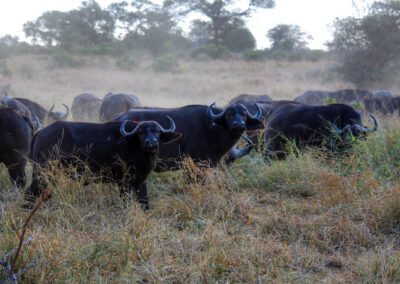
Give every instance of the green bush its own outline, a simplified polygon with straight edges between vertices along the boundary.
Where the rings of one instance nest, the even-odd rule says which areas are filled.
[[[53,68],[72,67],[74,68],[83,65],[82,61],[75,58],[64,50],[59,48],[53,48],[50,57],[50,62],[51,60],[50,66]]]
[[[248,61],[260,61],[265,60],[269,57],[268,56],[269,53],[267,49],[263,50],[246,50],[243,54],[243,58]]]
[[[123,56],[118,58],[115,63],[118,68],[125,70],[132,70],[137,64],[138,63],[137,60],[130,56],[126,55]]]
[[[289,52],[287,58],[289,62],[294,62],[303,60],[304,58],[301,52]]]
[[[210,45],[203,46],[196,49],[192,51],[191,55],[194,59],[200,55],[205,55],[210,58],[213,59],[226,59],[231,57],[232,55],[231,51],[226,47],[224,46],[217,46],[213,44],[208,44]]]
[[[179,64],[178,60],[175,56],[171,55],[165,55],[158,58],[153,62],[152,67],[154,71],[162,72],[166,72],[175,70],[178,68]]]
[[[242,28],[231,31],[230,33],[229,33],[224,41],[224,45],[229,49],[234,52],[241,52],[245,50],[250,50],[255,48],[256,41],[254,37],[250,31],[246,28]]]

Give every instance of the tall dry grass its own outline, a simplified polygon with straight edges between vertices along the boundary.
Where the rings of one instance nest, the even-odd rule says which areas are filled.
[[[329,70],[333,63],[325,61],[315,63],[307,62],[247,62],[238,60],[224,61],[195,61],[187,62],[181,61],[178,70],[170,73],[152,71],[151,62],[143,61],[131,71],[121,70],[116,67],[113,60],[109,58],[95,59],[86,58],[82,59],[90,62],[79,68],[51,68],[45,56],[24,56],[7,59],[7,65],[12,73],[12,77],[0,77],[0,83],[10,85],[16,95],[33,99],[48,107],[52,104],[60,105],[60,101],[71,105],[74,97],[79,94],[85,92],[92,93],[101,98],[110,91],[115,92],[133,93],[138,96],[144,105],[151,106],[170,107],[191,104],[209,104],[215,100],[219,105],[224,105],[233,97],[242,93],[267,94],[276,99],[292,99],[310,89],[322,89],[326,90],[352,87],[333,76]]]
[[[261,154],[256,153],[238,161],[229,169],[224,166],[214,169],[197,168],[189,160],[184,164],[185,171],[158,174],[152,173],[149,179],[150,211],[143,211],[135,200],[121,198],[115,184],[86,183],[84,179],[71,179],[68,171],[56,170],[47,172],[53,193],[52,198],[36,215],[26,233],[35,235],[30,245],[23,248],[16,268],[24,267],[36,257],[38,263],[22,276],[22,282],[137,282],[141,283],[178,282],[248,282],[252,283],[287,282],[343,282],[400,283],[400,149],[399,118],[391,118],[380,118],[381,128],[364,141],[360,141],[344,155],[328,155],[315,149],[308,149],[298,154],[293,153],[284,161],[265,163]],[[182,73],[157,75],[159,81],[150,87],[136,79],[129,85],[128,77],[136,72],[127,73],[120,71],[122,86],[133,86],[134,81],[144,90],[172,84],[168,94],[170,106],[188,103],[192,95],[205,104],[214,97],[206,91],[206,97],[198,97],[203,92],[194,86],[197,72],[202,88],[221,92],[220,103],[225,103],[232,93],[240,93],[237,86],[242,86],[244,92],[261,92],[274,84],[279,91],[272,94],[277,98],[294,96],[295,88],[308,89],[315,85],[325,89],[334,88],[317,75],[307,83],[302,82],[309,79],[295,79],[297,74],[310,74],[319,68],[325,70],[325,64],[298,63],[286,66],[281,72],[289,79],[280,83],[262,74],[273,74],[273,63],[247,65],[242,62],[226,62],[198,63],[190,62],[181,67],[195,69]],[[0,222],[0,256],[16,246],[16,234],[29,212],[22,209],[22,191],[12,187],[5,169],[0,167],[0,201],[5,213]],[[93,82],[93,90],[102,91],[114,75],[110,70],[93,69],[92,75],[88,75],[81,69],[74,75],[73,70],[45,71],[51,77],[55,71],[71,78],[71,84],[65,77],[59,86],[79,94],[79,81]],[[22,78],[14,78],[15,90],[35,91],[42,82],[25,89]],[[143,101],[152,98],[160,105],[168,99],[155,92]],[[38,72],[37,76],[54,86],[55,82]],[[202,178],[193,183],[188,183],[187,174]],[[142,71],[141,77],[150,80],[152,71]],[[262,85],[254,85],[251,78],[262,78]],[[194,91],[186,97],[186,88]],[[235,81],[216,74],[225,74]],[[223,89],[223,82],[232,82]],[[188,80],[186,85],[177,78]],[[99,78],[108,71],[108,77]],[[338,81],[336,87],[345,85]],[[7,276],[0,273],[1,280]]]

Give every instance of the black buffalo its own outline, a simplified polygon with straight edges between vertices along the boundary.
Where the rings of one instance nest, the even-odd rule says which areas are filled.
[[[20,187],[24,186],[26,182],[25,168],[26,162],[30,152],[30,146],[33,133],[33,126],[29,118],[20,115],[14,110],[10,108],[0,108],[0,162],[4,163],[7,167],[11,178],[14,184]]]
[[[283,106],[287,104],[302,104],[300,103],[288,100],[277,100],[279,101],[263,102],[257,102],[257,104],[260,108],[262,110],[262,114],[260,118],[264,123],[265,124],[270,116],[277,110]],[[256,150],[258,150],[259,146],[258,136],[257,132],[252,131],[248,131],[247,136],[249,137],[253,144]],[[253,113],[257,111],[256,105],[252,101],[242,100],[243,101],[239,101],[239,103],[244,105],[251,113]]]
[[[66,112],[53,112],[54,106],[54,105],[48,110],[47,110],[37,103],[28,99],[24,98],[15,98],[15,99],[27,107],[30,111],[32,115],[37,117],[42,124],[46,122],[50,122],[60,120],[65,120],[68,118],[70,111],[68,106],[64,104],[63,103],[64,108],[65,106]]]
[[[75,97],[72,104],[71,110],[74,121],[83,121],[88,120],[93,122],[97,120],[98,118],[100,107],[102,100],[98,98],[92,94],[84,93]]]
[[[214,104],[210,106],[198,105],[191,105],[179,108],[164,109],[150,108],[134,108],[114,119],[118,121],[129,120],[154,120],[160,123],[166,123],[166,116],[172,117],[176,123],[176,129],[183,134],[181,139],[170,144],[160,146],[160,152],[159,156],[161,160],[156,166],[155,171],[166,171],[179,169],[181,160],[186,157],[190,157],[197,163],[201,163],[205,162],[211,166],[217,165],[223,156],[230,151],[245,131],[256,131],[264,128],[264,124],[260,119],[262,112],[258,106],[255,115],[251,115],[246,107],[241,104],[233,104],[228,106],[224,109],[213,108]],[[238,158],[248,152],[246,148],[237,153],[231,152],[234,158]]]
[[[36,130],[39,130],[42,126],[37,116],[30,111],[29,108],[19,101],[8,96],[4,96],[0,101],[0,107],[5,108],[10,108],[14,110],[20,115],[29,119]]]
[[[240,103],[244,101],[250,102],[263,103],[267,103],[272,101],[272,98],[267,95],[254,95],[246,94],[242,94],[233,98],[229,103],[229,104]]]
[[[134,122],[126,120],[122,122],[110,122],[102,124],[78,122],[56,122],[43,129],[34,136],[32,151],[32,158],[34,165],[32,183],[26,192],[26,199],[30,201],[39,196],[46,186],[45,182],[41,178],[40,171],[46,168],[48,162],[57,159],[63,165],[75,165],[78,169],[87,164],[92,172],[100,174],[104,182],[116,182],[119,186],[121,193],[135,191],[139,201],[145,208],[149,208],[146,186],[141,186],[154,166],[156,157],[159,147],[159,143],[169,143],[180,137],[179,133],[174,132],[175,126],[173,119],[168,118],[172,127],[165,129],[158,123],[153,121]]]
[[[118,94],[108,93],[104,98],[100,106],[99,115],[99,121],[103,122],[112,120],[114,116],[125,112],[132,108],[140,105],[139,99],[135,95],[122,94]]]
[[[360,102],[365,98],[373,95],[372,93],[366,90],[352,89],[344,89],[346,90],[334,91],[316,91],[314,90],[305,92],[304,94],[294,99],[294,101],[305,104],[314,105],[322,105],[331,100],[337,103],[343,103]]]
[[[265,152],[266,158],[284,158],[286,153],[286,146],[288,141],[294,141],[297,147],[312,146],[322,146],[328,140],[334,141],[338,138],[344,145],[349,133],[354,137],[365,136],[368,132],[376,131],[378,124],[375,118],[373,118],[375,125],[373,129],[366,128],[362,125],[361,114],[351,106],[340,104],[333,104],[325,106],[317,106],[303,105],[287,104],[275,112],[269,119],[265,136]],[[335,145],[340,146],[340,144]]]

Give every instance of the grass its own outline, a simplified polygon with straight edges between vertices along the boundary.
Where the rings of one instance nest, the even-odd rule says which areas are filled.
[[[315,149],[308,149],[298,154],[293,153],[284,161],[264,162],[262,153],[255,153],[238,161],[230,168],[198,168],[188,161],[184,164],[185,171],[158,174],[153,172],[149,178],[150,210],[145,212],[135,200],[121,198],[115,185],[96,183],[85,184],[82,179],[72,180],[66,172],[58,170],[46,172],[53,190],[53,198],[43,205],[30,224],[26,235],[34,235],[32,242],[23,248],[17,266],[18,271],[37,257],[37,264],[22,275],[21,282],[147,282],[251,282],[335,282],[398,283],[400,279],[400,151],[399,118],[380,118],[381,125],[378,131],[342,155],[328,155]],[[180,68],[195,68],[187,74],[160,74],[160,82],[147,88],[159,88],[168,84],[166,78],[175,78],[168,93],[171,97],[176,82],[177,100],[168,103],[184,104],[191,99],[183,96],[182,90],[193,88],[193,96],[198,96],[201,88],[220,90],[225,83],[228,89],[220,93],[221,105],[228,100],[228,92],[240,93],[236,87],[240,84],[249,91],[260,92],[271,79],[262,74],[272,74],[271,63],[240,66],[239,62],[219,62],[209,65],[182,62]],[[5,168],[0,166],[0,202],[5,212],[0,221],[0,255],[4,255],[18,244],[17,234],[29,213],[21,208],[23,192],[12,187]],[[52,72],[75,77],[68,85],[68,79],[56,86],[54,74],[47,73],[55,89],[64,87],[74,93],[84,72],[81,68],[76,71],[66,69]],[[290,94],[304,79],[292,81],[304,63],[283,67],[282,73],[288,75],[290,84],[275,86]],[[157,92],[149,92],[150,96],[142,99],[148,103],[153,97],[159,105],[166,99]],[[135,73],[127,73],[110,74],[117,84],[118,75],[124,74],[120,82],[126,82],[129,74],[141,85]],[[86,84],[95,84],[95,77],[107,71],[96,69],[96,75],[88,74]],[[16,90],[25,88],[21,78],[14,77]],[[30,90],[35,94],[45,82],[38,81]],[[205,96],[194,99],[204,103],[212,98],[212,93]],[[219,80],[224,74],[241,80]],[[44,69],[33,76],[44,80]],[[307,66],[306,73],[323,66]],[[188,184],[187,172],[197,182]],[[142,76],[152,76],[152,70],[146,70]],[[193,82],[196,73],[201,74],[198,83]],[[184,82],[190,82],[191,86],[183,87]],[[17,70],[18,65],[8,64]],[[113,80],[107,77],[104,84]],[[0,273],[0,280],[7,276]],[[262,83],[254,83],[257,77]],[[137,89],[143,91],[144,84]]]

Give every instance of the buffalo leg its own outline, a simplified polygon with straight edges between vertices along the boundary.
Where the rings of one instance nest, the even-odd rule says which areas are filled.
[[[8,169],[9,174],[11,179],[13,182],[13,184],[20,188],[22,188],[25,186],[26,182],[25,165],[26,167],[26,158],[22,156],[20,157],[13,157],[15,158],[4,162]]]
[[[27,208],[32,208],[35,202],[40,196],[44,191],[46,187],[46,183],[41,179],[34,165],[33,173],[32,182],[30,186],[26,189],[25,194],[25,198],[26,204],[23,206]],[[48,199],[51,197],[49,193],[46,199]]]
[[[145,210],[148,210],[149,208],[149,204],[147,190],[147,186],[146,182],[144,182],[136,188],[136,193],[138,201],[142,204],[142,208]]]
[[[145,210],[149,209],[149,206],[147,192],[147,187],[146,183],[140,184],[142,185],[131,184],[125,185],[125,183],[121,182],[118,185],[120,190],[120,194],[122,198],[125,198],[127,194],[129,195],[134,191],[138,200],[138,202],[142,204],[142,208]]]

